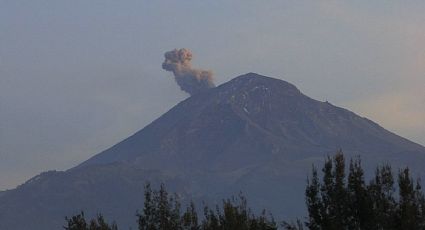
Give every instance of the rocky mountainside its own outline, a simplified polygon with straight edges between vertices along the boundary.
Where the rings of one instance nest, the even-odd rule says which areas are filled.
[[[425,148],[390,132],[369,120],[326,102],[317,101],[304,95],[294,86],[284,81],[250,73],[235,78],[224,84],[188,98],[137,133],[66,172],[46,172],[37,176],[15,189],[0,193],[0,229],[59,229],[64,222],[63,217],[84,210],[90,215],[100,211],[109,219],[115,219],[120,227],[135,226],[135,212],[142,207],[144,184],[148,181],[157,184],[164,182],[170,190],[179,194],[183,201],[195,200],[198,204],[204,201],[211,203],[243,191],[252,207],[259,209],[266,208],[279,218],[304,215],[304,189],[307,176],[313,164],[320,164],[327,155],[331,155],[341,148],[348,157],[360,155],[367,170],[372,172],[378,163],[391,163],[395,168],[408,165],[419,176],[425,177]]]

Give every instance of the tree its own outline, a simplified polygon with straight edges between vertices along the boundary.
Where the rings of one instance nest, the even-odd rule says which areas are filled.
[[[137,214],[138,220],[138,226],[139,230],[156,230],[181,229],[180,219],[181,221],[180,212],[180,203],[176,195],[174,197],[170,196],[166,190],[164,185],[162,184],[159,191],[152,191],[150,184],[146,184],[145,187],[145,194],[144,192],[145,199],[143,212]]]
[[[391,166],[387,165],[382,166],[377,168],[375,172],[375,178],[371,181],[367,187],[367,190],[370,197],[370,201],[372,206],[372,213],[373,229],[397,229],[395,224],[396,212],[396,201],[394,197],[394,178],[392,172]]]
[[[349,224],[349,220],[347,210],[346,208],[348,204],[348,193],[346,189],[345,174],[345,160],[342,151],[339,151],[333,158],[328,157],[324,164],[322,171],[323,173],[323,182],[319,184],[316,170],[313,170],[312,182],[308,182],[306,193],[306,200],[309,211],[309,221],[305,224],[311,229],[315,229],[338,230],[342,229]]]
[[[188,208],[187,206],[186,212],[183,214],[181,224],[182,222],[182,228],[185,230],[199,230],[200,228],[198,222],[198,218],[194,203],[192,201],[189,206]]]
[[[143,213],[139,213],[137,214],[138,220],[138,226],[139,230],[154,230],[158,229],[157,226],[156,212],[157,212],[155,205],[155,200],[154,202],[153,193],[150,185],[149,183],[145,185],[144,196],[145,199],[144,204]]]
[[[84,230],[88,229],[87,226],[87,224],[84,216],[84,212],[80,212],[82,213],[75,215],[70,218],[66,217],[65,218],[67,222],[67,226],[64,226],[64,229],[67,230]]]
[[[248,207],[246,199],[241,193],[238,198],[235,198],[224,200],[222,204],[222,210],[217,206],[215,210],[210,209],[206,206],[204,210],[205,216],[201,229],[206,230],[276,230],[277,226],[272,216],[268,217],[264,209],[260,216],[255,216]]]
[[[80,212],[82,213],[75,215],[70,218],[66,217],[65,218],[67,222],[67,226],[64,226],[64,229],[69,230],[116,230],[118,229],[116,224],[114,222],[110,225],[106,223],[102,214],[98,214],[96,218],[89,221],[86,221],[85,217],[84,216],[84,212]]]
[[[321,181],[319,180],[317,170],[313,167],[311,179],[307,179],[307,184],[305,192],[308,212],[308,217],[305,225],[308,229],[315,230],[392,230],[404,229],[402,230],[425,229],[425,197],[421,189],[419,179],[415,182],[411,177],[408,168],[401,170],[398,175],[398,196],[393,196],[396,190],[392,171],[390,165],[385,165],[377,168],[374,179],[366,184],[360,159],[350,160],[348,172],[348,177],[345,177],[345,160],[340,150],[334,157],[328,157],[325,162],[322,169],[323,177]],[[283,227],[288,230],[299,230],[303,229],[303,223],[298,220],[294,223],[283,222]]]
[[[90,221],[89,230],[116,230],[118,229],[116,224],[114,222],[110,225],[105,221],[103,216],[100,214],[98,214],[97,218]]]
[[[371,201],[364,178],[364,172],[361,166],[361,161],[359,157],[358,159],[354,160],[350,160],[349,172],[348,179],[347,188],[348,202],[345,208],[347,211],[348,218],[347,228],[355,230],[356,229],[375,229],[373,226],[373,210]]]
[[[312,230],[322,230],[321,226],[323,225],[322,219],[323,221],[322,213],[324,213],[324,209],[322,200],[320,194],[320,184],[317,173],[317,169],[313,165],[312,174],[312,180],[307,179],[307,185],[305,193],[306,199],[306,203],[309,215],[308,220],[306,223],[307,227]],[[295,229],[295,226],[284,222],[286,229]]]
[[[180,211],[180,203],[177,195],[172,196],[168,194],[163,184],[158,191],[153,191],[148,183],[145,187],[145,200],[143,212],[137,214],[139,227],[140,230],[167,230],[171,229],[176,230],[261,230],[274,230],[278,228],[272,217],[268,217],[265,211],[259,216],[253,215],[247,205],[247,201],[245,197],[241,195],[237,198],[224,200],[221,207],[216,206],[214,210],[204,206],[204,218],[201,224],[199,224],[195,205],[192,201],[183,214]]]
[[[423,196],[419,182],[415,183],[410,176],[409,169],[407,168],[399,172],[398,178],[399,190],[399,195],[398,214],[397,223],[401,229],[409,230],[418,229],[424,226],[423,220],[424,218],[421,212],[421,200]]]

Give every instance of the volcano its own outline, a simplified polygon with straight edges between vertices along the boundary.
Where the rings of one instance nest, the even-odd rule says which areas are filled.
[[[425,148],[386,130],[377,124],[354,113],[326,102],[317,101],[303,94],[293,85],[284,81],[251,73],[247,73],[219,86],[194,95],[183,101],[143,129],[112,147],[98,154],[77,166],[66,171],[49,171],[36,176],[17,188],[0,193],[0,229],[60,229],[64,222],[64,216],[69,216],[83,210],[90,216],[100,212],[108,219],[117,221],[119,227],[125,229],[136,224],[135,210],[141,209],[143,204],[143,187],[149,180],[154,186],[163,182],[171,192],[176,192],[184,202],[192,200],[199,204],[203,201],[213,204],[242,191],[247,198],[250,206],[257,210],[266,209],[272,212],[277,219],[298,217],[306,214],[304,206],[304,191],[306,179],[314,163],[320,166],[326,157],[341,149],[347,157],[360,156],[367,173],[372,173],[378,164],[389,163],[395,168],[407,166],[418,176],[425,177]]]

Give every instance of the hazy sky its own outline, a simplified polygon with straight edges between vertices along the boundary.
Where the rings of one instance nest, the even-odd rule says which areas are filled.
[[[187,1],[117,1],[113,0],[31,1],[0,0],[0,190],[14,187],[40,172],[52,169],[65,170],[107,148],[143,127],[186,97],[174,82],[172,74],[161,69],[164,52],[176,48],[188,47],[194,54],[193,64],[197,67],[214,70],[218,85],[246,72],[254,72],[287,80],[311,97],[347,108],[378,123],[391,131],[425,145],[425,1],[324,1],[282,1]]]

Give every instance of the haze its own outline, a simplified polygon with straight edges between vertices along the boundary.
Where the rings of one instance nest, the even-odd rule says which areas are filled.
[[[193,53],[193,65],[213,70],[217,85],[250,71],[283,79],[296,85],[307,95],[354,111],[375,121],[387,129],[425,146],[425,11],[425,1],[400,2],[396,1],[231,1],[124,1],[1,1],[0,19],[0,190],[13,188],[40,172],[53,169],[65,170],[103,150],[137,131],[188,96],[175,83],[171,72],[162,71],[163,53],[176,48],[189,48]]]

